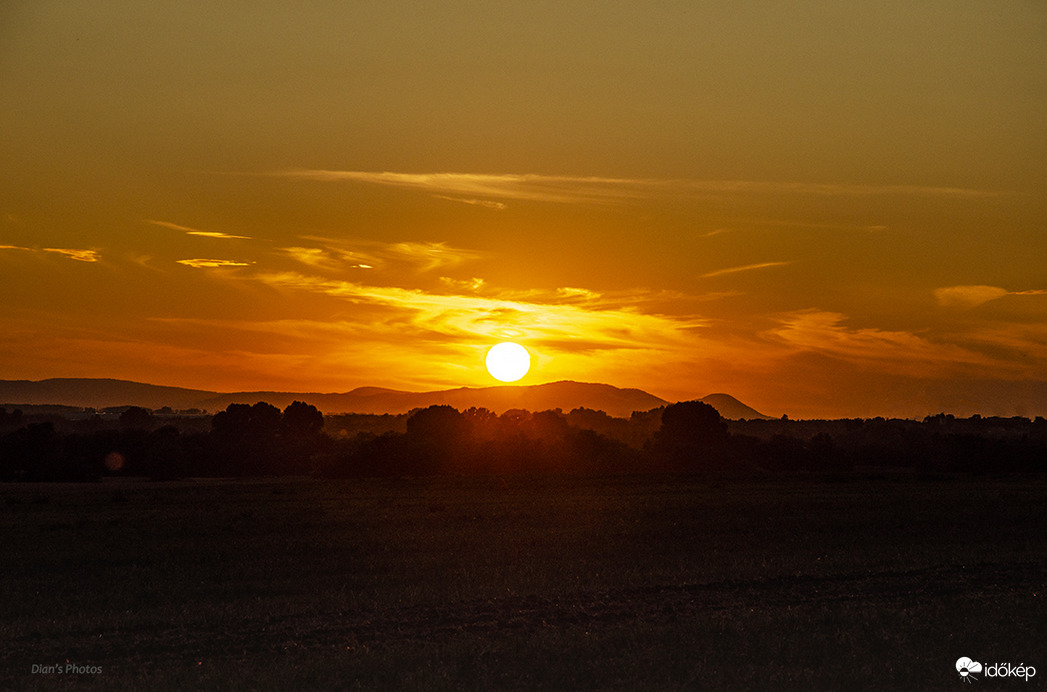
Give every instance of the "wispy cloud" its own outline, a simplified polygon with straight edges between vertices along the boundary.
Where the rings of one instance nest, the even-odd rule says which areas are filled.
[[[178,263],[194,268],[225,268],[250,266],[250,262],[222,259],[210,259],[197,258],[193,259],[187,259],[177,260]]]
[[[935,289],[934,295],[940,305],[944,307],[965,308],[973,308],[988,302],[1007,296],[1018,296],[1047,295],[1047,291],[1041,290],[1012,291],[999,287],[984,285],[959,285]]]
[[[776,262],[769,262],[753,264],[722,269],[702,274],[700,278],[709,278],[761,269],[788,265],[794,263],[790,261],[778,261]]]
[[[447,277],[440,277],[439,281],[441,285],[453,291],[460,291],[476,293],[483,289],[487,285],[484,279],[476,277],[466,280],[460,280]]]
[[[668,316],[646,313],[631,306],[608,307],[580,302],[584,295],[580,289],[567,289],[567,293],[551,292],[548,302],[454,293],[442,294],[407,288],[370,285],[287,272],[259,274],[256,278],[266,284],[277,288],[325,294],[351,302],[384,306],[399,311],[401,320],[405,320],[418,330],[440,333],[445,338],[476,340],[494,338],[527,338],[534,342],[555,341],[560,344],[585,343],[585,348],[616,349],[636,349],[667,343],[686,344],[694,338],[689,330],[702,326],[704,321],[692,316]]]
[[[101,255],[97,250],[89,249],[59,248],[35,248],[11,245],[0,245],[0,250],[11,250],[28,252],[33,253],[50,253],[62,255],[72,260],[83,262],[92,263],[100,261]]]
[[[786,194],[824,196],[879,196],[992,197],[1007,193],[997,191],[955,187],[882,184],[827,183],[768,181],[629,178],[529,174],[437,173],[418,173],[300,169],[274,173],[282,177],[321,181],[371,184],[423,191],[435,196],[470,203],[496,205],[489,200],[507,199],[567,203],[583,202],[600,203],[656,197],[746,194]]]
[[[147,220],[148,223],[159,226],[175,230],[181,231],[189,235],[219,239],[242,239],[247,240],[252,239],[248,236],[227,234],[227,233],[211,231],[204,231],[189,227],[164,221],[154,220]]]
[[[472,198],[467,198],[455,197],[444,195],[432,195],[436,198],[451,201],[498,210],[505,210],[508,206],[504,203],[491,200],[487,200]]]
[[[808,309],[779,315],[779,325],[765,332],[765,337],[796,350],[815,352],[837,359],[865,365],[879,372],[918,377],[925,377],[943,373],[992,367],[995,363],[991,358],[953,343],[933,341],[923,336],[903,331],[894,331],[875,328],[854,328],[846,325],[847,316],[836,312]]]
[[[339,181],[380,185],[419,190],[439,197],[483,200],[490,198],[554,202],[605,201],[624,196],[641,196],[637,190],[631,190],[640,181],[624,179],[590,177],[552,176],[528,174],[423,173],[371,172],[361,171],[312,170],[294,170],[278,174],[286,177],[335,182]]]
[[[381,251],[385,256],[409,263],[417,267],[420,271],[427,272],[457,266],[467,261],[479,259],[483,254],[475,251],[452,247],[442,242],[397,242],[385,246]]]
[[[298,262],[311,267],[326,269],[337,269],[338,263],[326,249],[311,247],[292,246],[290,247],[280,248],[279,252],[293,259]]]
[[[329,270],[348,268],[369,269],[391,268],[420,273],[425,273],[457,267],[467,262],[483,258],[485,254],[478,251],[454,247],[442,242],[423,242],[413,241],[387,242],[339,239],[316,236],[306,236],[300,239],[317,243],[314,247],[293,246],[279,249],[282,253],[307,266]]]
[[[575,287],[561,287],[556,289],[557,296],[567,302],[595,301],[601,298],[600,294],[585,288]]]
[[[99,254],[96,250],[82,249],[58,248],[43,248],[43,252],[55,253],[63,255],[73,260],[90,263],[97,262],[101,259]]]
[[[313,268],[329,271],[337,271],[347,269],[373,269],[381,262],[374,254],[352,251],[342,247],[332,246],[336,241],[319,238],[307,238],[303,240],[313,240],[319,243],[320,247],[295,246],[279,248],[279,252],[295,261]]]

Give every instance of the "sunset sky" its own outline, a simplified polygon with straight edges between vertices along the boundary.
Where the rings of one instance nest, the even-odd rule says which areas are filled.
[[[16,0],[0,8],[0,379],[110,377],[213,390],[345,391],[364,385],[420,391],[499,384],[482,367],[485,351],[500,340],[517,340],[534,356],[523,385],[567,379],[635,387],[674,401],[725,391],[767,414],[795,417],[922,416],[935,413],[1047,416],[1047,4],[1036,0],[892,2],[451,2],[149,2]]]

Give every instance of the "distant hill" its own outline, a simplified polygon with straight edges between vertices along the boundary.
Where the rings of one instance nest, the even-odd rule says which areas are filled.
[[[770,419],[773,417],[765,415],[746,405],[730,395],[722,393],[715,393],[702,398],[701,401],[714,407],[720,414],[723,418],[735,420],[746,419],[746,420],[763,419]]]
[[[215,396],[216,392],[146,384],[124,380],[84,378],[55,378],[39,381],[15,380],[0,380],[0,402],[8,405],[27,404],[33,405],[54,404],[92,408],[133,405],[153,409],[169,406],[175,409],[201,408],[199,401]]]
[[[427,392],[411,392],[371,387],[365,387],[341,394],[258,392],[246,392],[219,395],[204,401],[200,406],[209,410],[222,410],[231,403],[253,403],[262,399],[282,408],[296,399],[311,403],[324,412],[387,413],[404,413],[415,409],[440,404],[449,405],[460,410],[475,407],[487,408],[497,413],[516,408],[536,411],[559,408],[566,412],[579,407],[602,410],[613,416],[627,417],[634,411],[645,411],[667,404],[664,400],[637,389],[622,389],[609,385],[563,381],[531,386],[499,386],[483,388],[464,388]]]
[[[664,400],[637,389],[624,389],[602,384],[560,382],[529,386],[501,386],[482,388],[465,388],[428,392],[411,392],[373,387],[362,387],[346,393],[313,393],[260,391],[227,393],[153,385],[114,379],[65,379],[58,378],[39,381],[0,380],[0,404],[9,406],[55,404],[94,408],[135,405],[153,409],[169,406],[174,409],[200,408],[213,412],[224,409],[231,403],[254,403],[264,400],[282,409],[295,400],[307,401],[326,413],[401,413],[436,404],[446,404],[462,410],[474,406],[487,408],[498,413],[515,407],[534,411],[558,408],[568,411],[580,407],[602,410],[613,416],[627,417],[635,410],[645,411],[667,404]]]
[[[402,413],[436,404],[446,404],[460,410],[481,406],[498,413],[515,408],[537,411],[559,408],[566,412],[581,407],[604,411],[614,417],[629,417],[633,411],[648,411],[670,403],[639,389],[620,388],[605,384],[565,381],[529,386],[499,386],[480,388],[463,388],[426,392],[411,392],[375,387],[361,387],[345,393],[315,393],[260,391],[227,393],[153,385],[121,380],[84,378],[25,381],[0,380],[0,403],[9,406],[55,404],[94,408],[135,405],[153,409],[169,406],[174,409],[198,408],[214,412],[225,409],[231,403],[252,404],[263,400],[282,409],[295,400],[305,401],[328,413]],[[767,418],[727,394],[714,394],[702,399],[719,410],[724,418]]]

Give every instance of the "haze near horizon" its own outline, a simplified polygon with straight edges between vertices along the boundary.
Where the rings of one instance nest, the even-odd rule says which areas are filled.
[[[10,3],[0,10],[0,140],[0,378],[107,377],[210,390],[348,391],[364,385],[419,391],[497,385],[483,365],[486,351],[501,340],[522,344],[532,355],[522,385],[573,379],[636,388],[673,402],[725,391],[761,411],[798,417],[921,416],[931,413],[1047,416],[1047,9],[1035,3],[804,3],[787,8],[723,2],[616,6],[579,2],[523,4],[370,2],[300,7],[263,0],[244,10],[193,1],[169,7],[107,0],[94,3]]]

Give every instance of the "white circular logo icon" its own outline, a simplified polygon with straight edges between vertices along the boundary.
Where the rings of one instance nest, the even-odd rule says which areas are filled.
[[[974,661],[967,657],[961,657],[956,662],[956,669],[964,683],[969,681],[978,679],[974,676],[974,673],[981,673],[983,668],[981,663]]]

